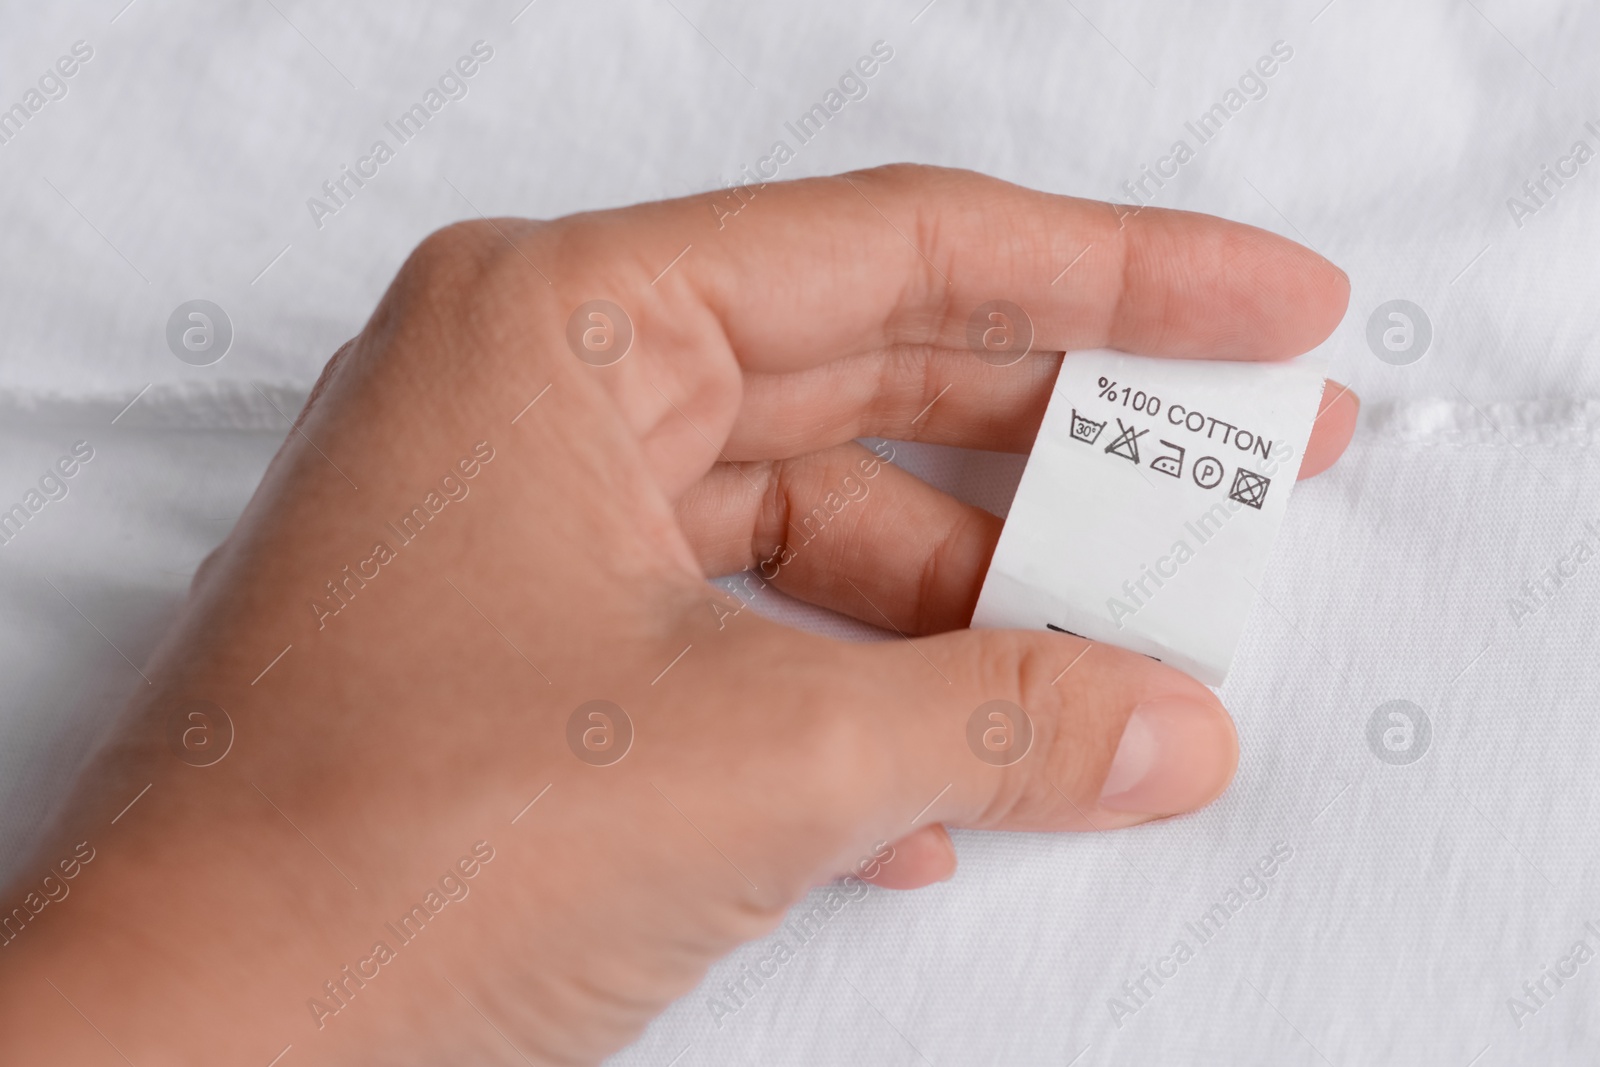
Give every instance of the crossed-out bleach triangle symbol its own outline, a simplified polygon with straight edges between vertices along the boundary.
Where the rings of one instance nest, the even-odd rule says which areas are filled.
[[[1136,430],[1132,425],[1124,424],[1120,418],[1116,420],[1120,432],[1103,451],[1107,453],[1125,458],[1136,464],[1140,462],[1138,438],[1148,432],[1148,430]]]

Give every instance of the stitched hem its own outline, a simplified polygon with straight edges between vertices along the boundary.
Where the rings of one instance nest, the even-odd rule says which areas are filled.
[[[1456,399],[1432,398],[1401,403],[1374,404],[1364,411],[1356,441],[1443,447],[1571,446],[1584,447],[1600,442],[1600,400],[1563,398],[1478,405]]]

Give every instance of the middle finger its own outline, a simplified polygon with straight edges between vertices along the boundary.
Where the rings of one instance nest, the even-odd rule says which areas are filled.
[[[782,374],[746,373],[742,407],[725,447],[726,456],[733,461],[783,459],[826,448],[860,437],[884,437],[1015,453],[1027,452],[1038,430],[1062,359],[1062,353],[1031,353],[1013,366],[993,366],[966,352],[921,345],[894,347]]]

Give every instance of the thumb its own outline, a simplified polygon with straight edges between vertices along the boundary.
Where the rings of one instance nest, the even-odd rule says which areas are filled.
[[[871,660],[856,677],[870,679],[894,752],[884,817],[899,824],[877,829],[892,840],[936,823],[976,828],[1015,830],[1078,830],[1123,827],[1204,807],[1224,791],[1237,765],[1237,738],[1231,718],[1211,691],[1185,674],[1144,656],[1062,634],[999,630],[970,630],[866,646],[859,653]]]

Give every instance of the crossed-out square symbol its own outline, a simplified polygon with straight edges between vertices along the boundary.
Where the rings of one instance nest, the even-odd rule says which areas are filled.
[[[1238,468],[1229,493],[1230,498],[1242,504],[1258,509],[1262,507],[1271,479],[1266,476],[1242,468]]]

